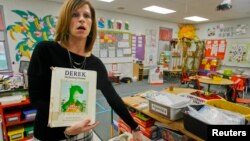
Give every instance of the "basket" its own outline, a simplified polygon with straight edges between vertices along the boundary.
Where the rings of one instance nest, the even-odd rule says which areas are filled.
[[[191,104],[196,105],[202,104],[203,103],[207,101],[207,100],[194,95],[183,93],[179,93],[181,94],[177,94],[183,97],[189,98],[191,100]]]
[[[211,105],[215,107],[220,108],[222,109],[231,111],[239,113],[245,116],[245,117],[249,122],[250,120],[250,108],[238,104],[223,100],[210,100],[206,102],[206,104]]]
[[[213,80],[216,81],[221,81],[222,80],[222,76],[213,76]]]

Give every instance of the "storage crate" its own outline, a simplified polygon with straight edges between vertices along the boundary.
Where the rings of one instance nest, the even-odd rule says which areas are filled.
[[[194,134],[202,139],[207,140],[208,134],[208,128],[209,124],[206,123],[189,115],[188,112],[185,112],[183,115],[183,120],[184,128],[188,131]],[[202,108],[205,105],[190,105],[194,108],[198,110]]]
[[[36,114],[37,110],[35,109],[24,109],[26,110],[22,110],[24,111],[22,112],[24,116],[24,119],[27,120],[31,120],[35,119]]]
[[[146,128],[154,125],[155,120],[150,117],[147,116],[141,113],[139,113],[137,114],[133,116],[132,116],[135,122],[142,126]]]
[[[179,108],[168,107],[168,106],[160,104],[161,103],[157,103],[153,101],[149,101],[149,110],[152,112],[154,112],[170,119],[171,120],[177,120],[183,117],[183,113],[182,112],[183,108],[187,107],[186,106]]]
[[[161,92],[159,97],[147,99],[149,100],[149,110],[152,112],[154,112],[170,119],[171,120],[177,120],[183,117],[183,115],[182,110],[190,103],[190,99],[176,95],[165,93]]]
[[[24,138],[24,128],[21,124],[20,126],[16,126],[12,127],[9,128],[8,131],[9,140],[11,141],[15,141],[20,140]]]
[[[33,136],[34,132],[34,126],[31,124],[27,124],[25,125],[24,126],[24,135],[25,137],[29,137]]]
[[[145,128],[145,127],[140,126],[140,130],[143,135],[152,140],[154,140],[158,138],[158,130],[157,126],[153,126]]]
[[[179,94],[177,94],[183,97],[189,98],[191,100],[191,104],[196,104],[194,105],[198,104],[202,104],[207,101],[207,100],[197,96],[189,94],[181,93]]]
[[[6,113],[4,117],[5,117],[6,124],[12,124],[20,122],[21,114],[21,112],[19,111],[14,111],[16,112]]]
[[[250,121],[250,108],[245,106],[243,106],[238,104],[223,100],[210,100],[205,103],[207,104],[221,109],[228,110],[234,112],[240,113],[240,114],[244,115],[247,120]]]

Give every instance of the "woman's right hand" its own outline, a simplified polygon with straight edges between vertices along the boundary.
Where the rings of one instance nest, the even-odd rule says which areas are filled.
[[[80,134],[84,132],[87,132],[99,125],[99,122],[95,122],[94,124],[90,124],[91,120],[89,119],[84,120],[79,122],[74,123],[72,126],[66,128],[64,132],[67,135],[76,135]]]

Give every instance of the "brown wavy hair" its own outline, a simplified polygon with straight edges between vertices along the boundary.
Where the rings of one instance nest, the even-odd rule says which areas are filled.
[[[59,14],[57,26],[56,25],[55,41],[59,41],[63,43],[64,43],[68,42],[69,36],[69,30],[70,22],[72,17],[72,13],[77,9],[85,5],[88,5],[90,9],[92,22],[91,30],[87,38],[85,50],[87,52],[91,51],[94,45],[97,33],[97,28],[96,19],[95,10],[91,3],[87,0],[65,0]]]

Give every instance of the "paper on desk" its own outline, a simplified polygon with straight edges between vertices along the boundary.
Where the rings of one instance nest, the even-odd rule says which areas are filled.
[[[154,97],[149,98],[149,100],[153,100],[153,101],[167,106],[174,107],[180,107],[187,106],[190,102],[191,100],[189,98],[183,97],[176,95],[171,94],[164,92],[158,92],[158,95]]]

